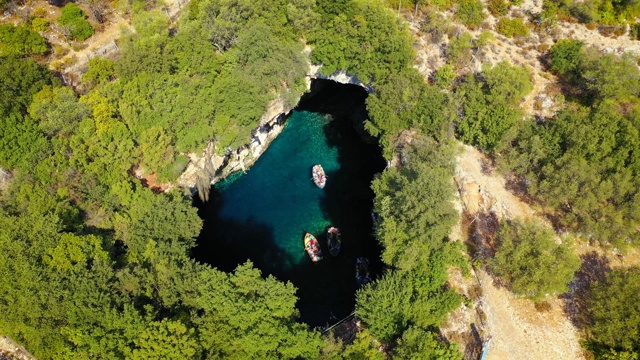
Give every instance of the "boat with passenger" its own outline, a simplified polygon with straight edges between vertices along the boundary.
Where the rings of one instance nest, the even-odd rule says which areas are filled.
[[[321,165],[317,164],[313,166],[312,171],[312,177],[314,182],[319,188],[323,189],[326,183],[326,176],[324,171]]]
[[[312,234],[306,233],[304,237],[304,246],[306,251],[313,262],[319,262],[322,258],[322,254],[319,242],[317,240]]]

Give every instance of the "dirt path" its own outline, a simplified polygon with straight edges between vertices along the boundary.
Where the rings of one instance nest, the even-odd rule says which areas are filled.
[[[95,56],[107,56],[112,55],[118,52],[118,48],[116,42],[122,34],[123,29],[131,32],[135,32],[130,18],[122,18],[119,14],[115,14],[111,16],[110,24],[101,32],[92,36],[83,43],[85,45],[81,50],[75,51],[72,50],[55,63],[59,65],[50,64],[50,67],[62,66],[62,73],[71,77],[67,80],[72,86],[82,72],[85,71],[88,61]],[[190,0],[165,0],[165,5],[161,8],[173,22],[177,19],[182,9],[187,6]]]
[[[115,42],[120,36],[123,29],[127,29],[133,32],[135,31],[131,25],[129,20],[124,19],[120,15],[114,14],[111,19],[111,23],[99,33],[95,34],[83,43],[85,45],[82,49],[77,51],[71,50],[58,61],[64,67],[66,63],[72,65],[64,68],[62,72],[65,74],[75,72],[86,66],[87,62],[92,58],[99,55],[105,55],[118,50]],[[55,66],[54,63],[50,63],[50,66]]]
[[[504,178],[490,169],[490,160],[478,150],[471,146],[460,144],[463,151],[457,159],[455,180],[459,190],[463,207],[470,215],[483,211],[494,212],[501,218],[511,219],[516,218],[532,219],[538,217],[537,213],[527,204],[522,201],[507,189],[506,182]]]
[[[451,322],[458,323],[445,325],[445,333],[452,338],[464,331],[473,323],[480,329],[482,340],[491,339],[486,359],[585,359],[580,346],[578,332],[564,313],[562,300],[554,298],[548,300],[548,309],[539,312],[530,300],[516,298],[511,292],[494,284],[493,279],[486,272],[479,270],[476,278],[451,277],[452,285],[471,298],[470,291],[479,281],[481,290],[474,309],[464,308],[452,316]],[[462,152],[457,159],[455,181],[459,190],[458,209],[474,216],[480,213],[494,212],[500,219],[511,219],[515,218],[544,220],[530,207],[507,189],[505,180],[500,176],[491,172],[488,158],[471,146],[461,145]],[[462,222],[451,232],[452,239],[462,241],[465,235]],[[484,320],[479,320],[475,313],[484,313]]]
[[[562,300],[555,298],[547,301],[551,308],[543,312],[536,310],[532,302],[528,300],[515,298],[511,292],[495,286],[491,277],[483,271],[479,271],[479,277],[482,282],[483,298],[483,310],[486,315],[486,330],[491,339],[486,359],[529,359],[533,360],[544,359],[550,360],[579,359],[584,359],[579,341],[578,332],[564,314]]]

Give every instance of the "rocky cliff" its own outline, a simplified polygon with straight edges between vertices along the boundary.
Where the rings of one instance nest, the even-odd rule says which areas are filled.
[[[215,142],[209,142],[201,154],[194,153],[188,154],[190,162],[183,173],[170,188],[175,186],[189,188],[194,193],[199,190],[201,191],[213,184],[223,179],[230,174],[237,171],[246,171],[260,156],[283,129],[285,118],[293,108],[285,106],[285,101],[278,97],[268,104],[266,111],[261,118],[257,126],[252,132],[251,138],[247,140],[247,144],[236,149],[225,156],[217,155],[215,151]],[[349,75],[341,71],[325,77],[319,73],[320,66],[309,65],[309,72],[306,78],[306,92],[311,90],[311,81],[315,79],[323,79],[335,81],[344,84],[352,84],[364,87],[368,92],[372,92],[372,88],[368,85],[363,83],[354,75]]]

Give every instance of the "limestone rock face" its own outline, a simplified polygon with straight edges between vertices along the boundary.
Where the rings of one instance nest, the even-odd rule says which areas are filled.
[[[282,131],[284,118],[291,109],[286,108],[283,101],[276,99],[270,105],[262,117],[258,126],[252,133],[252,137],[248,140],[248,144],[240,147],[223,156],[216,154],[214,142],[210,142],[201,154],[193,153],[188,154],[190,162],[184,172],[176,181],[173,186],[190,188],[194,193],[198,182],[205,177],[210,184],[214,184],[233,172],[241,170],[246,171],[268,147],[271,141]]]

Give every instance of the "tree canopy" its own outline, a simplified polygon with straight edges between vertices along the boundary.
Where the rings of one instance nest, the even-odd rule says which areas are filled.
[[[591,97],[581,97],[556,114],[548,123],[527,125],[507,148],[505,162],[527,185],[528,191],[558,210],[561,215],[561,224],[568,228],[575,228],[586,237],[621,248],[638,243],[639,234],[637,230],[639,207],[637,192],[639,181],[637,142],[639,109],[637,100],[639,92],[635,80],[640,74],[628,55],[619,58],[590,51],[581,52],[579,43],[560,43],[552,53],[552,67],[556,58],[557,69],[571,78],[566,80]]]
[[[436,329],[448,312],[460,305],[461,297],[445,285],[448,266],[464,266],[459,248],[446,241],[449,228],[457,219],[451,204],[452,149],[448,143],[452,115],[450,98],[439,89],[426,83],[412,67],[413,51],[409,32],[382,2],[346,1],[192,1],[181,20],[172,23],[153,3],[131,5],[132,23],[136,30],[120,38],[118,59],[92,58],[77,93],[28,56],[44,53],[40,36],[25,26],[0,28],[0,167],[11,171],[13,179],[0,194],[0,251],[12,260],[0,263],[0,306],[2,335],[11,336],[40,358],[167,358],[294,359],[326,356],[383,357],[374,344],[380,340],[394,343],[395,357],[460,358],[457,347],[437,338]],[[157,194],[132,175],[141,170],[146,175],[154,173],[159,181],[173,181],[188,164],[187,153],[200,151],[210,143],[220,155],[247,142],[270,102],[278,100],[291,107],[304,90],[308,56],[301,37],[313,47],[311,58],[327,74],[341,69],[377,89],[367,105],[372,113],[366,129],[380,138],[387,154],[401,151],[404,165],[384,172],[373,185],[376,192],[377,234],[385,249],[384,262],[395,269],[359,293],[357,312],[367,327],[352,345],[342,345],[299,322],[295,286],[265,275],[248,263],[227,274],[188,257],[202,224],[189,196],[178,189]],[[58,20],[70,39],[83,41],[94,33],[81,8],[69,2]],[[405,130],[417,133],[415,143],[396,150],[398,136]],[[393,323],[380,311],[389,305]],[[401,288],[407,298],[396,298]]]
[[[515,294],[538,300],[550,295],[557,295],[567,291],[567,285],[572,279],[580,264],[579,258],[566,244],[560,245],[556,244],[553,231],[539,224],[517,221],[508,221],[501,224],[496,237],[498,246],[496,254],[491,263],[491,268],[495,274],[501,277],[508,283]]]
[[[518,66],[514,66],[506,62],[500,62],[492,68],[485,67],[479,77],[469,74],[462,85],[457,88],[456,93],[460,101],[463,114],[457,125],[457,131],[461,139],[466,142],[480,147],[489,151],[498,151],[507,144],[514,135],[523,114],[518,105],[523,98],[533,89],[528,69]]]
[[[607,359],[619,358],[632,359],[640,354],[640,305],[637,300],[637,295],[640,290],[640,268],[636,267],[614,270],[607,274],[604,280],[596,283],[592,287],[588,299],[588,312],[591,321],[588,327],[588,346],[600,357]]]

